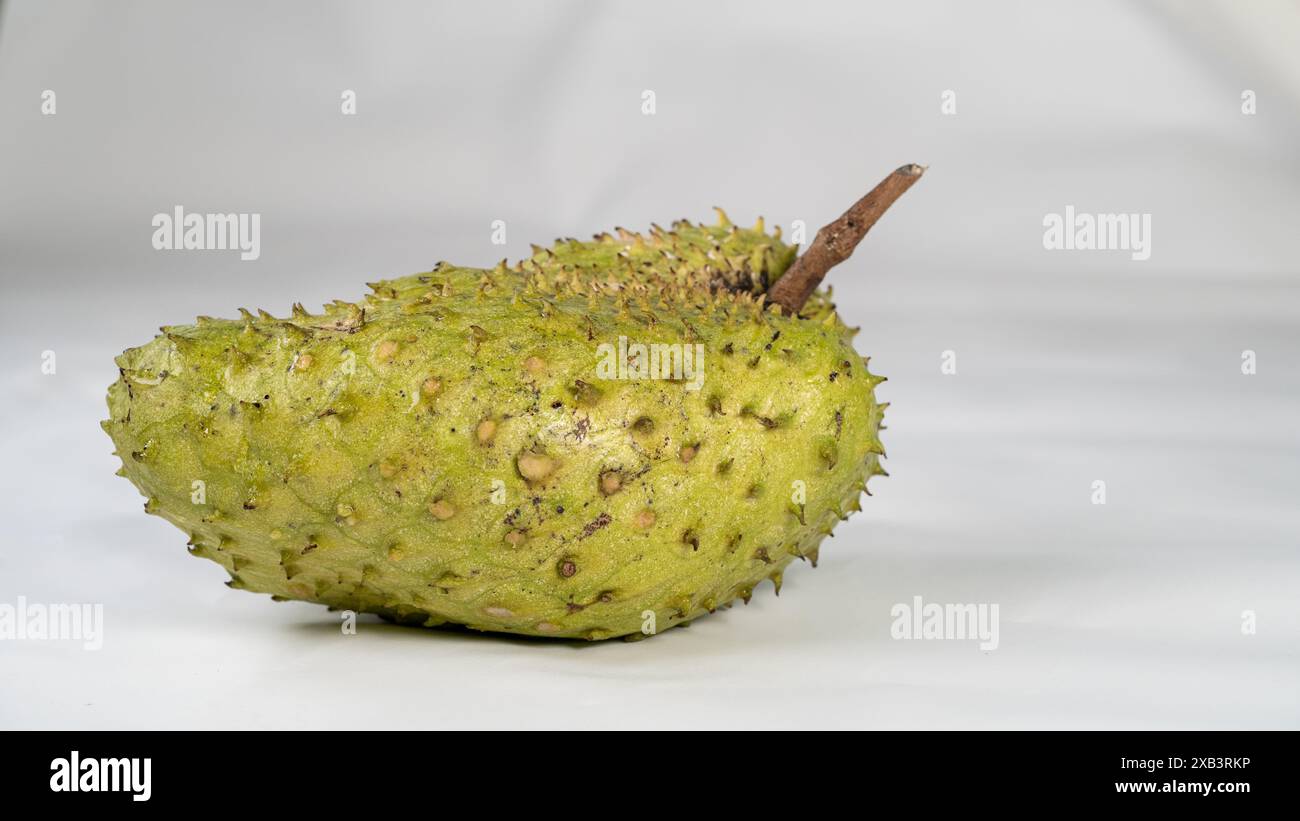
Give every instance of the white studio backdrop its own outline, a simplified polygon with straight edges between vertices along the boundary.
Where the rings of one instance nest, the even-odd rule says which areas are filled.
[[[102,603],[104,644],[0,640],[0,727],[1090,727],[1300,727],[1300,510],[1297,505],[1300,283],[1295,242],[1300,192],[1300,6],[1293,2],[971,3],[326,3],[6,2],[0,18],[0,260],[5,308],[0,443],[10,475],[0,500],[0,606],[18,601]],[[845,321],[863,327],[856,344],[887,381],[889,477],[823,548],[820,568],[792,567],[779,600],[766,585],[751,603],[645,642],[573,646],[393,627],[363,618],[356,636],[340,637],[337,613],[227,590],[220,567],[186,558],[183,533],[140,512],[140,496],[120,478],[100,421],[116,353],[192,316],[360,297],[366,281],[429,269],[440,258],[479,266],[527,255],[529,243],[728,211],[737,222],[824,224],[898,164],[916,161],[931,168],[830,279]],[[155,251],[149,219],[175,207],[261,214],[260,256]],[[998,604],[999,644],[891,639],[892,607],[922,601]],[[1045,250],[1044,218],[1067,211],[1148,215],[1150,259],[1125,252]],[[491,243],[495,220],[507,226],[505,246]],[[356,114],[342,113],[344,91],[355,93]]]

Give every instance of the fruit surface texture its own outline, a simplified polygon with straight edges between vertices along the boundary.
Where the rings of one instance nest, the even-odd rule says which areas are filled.
[[[796,259],[796,249],[759,225],[740,229],[720,213],[718,223],[598,235],[591,241],[561,240],[516,264],[481,270],[442,263],[426,273],[373,283],[368,297],[276,318],[264,312],[164,328],[154,340],[118,356],[119,378],[109,389],[107,430],[128,478],[146,497],[145,507],[187,533],[191,553],[223,565],[231,587],[424,625],[458,624],[477,630],[594,640],[661,632],[753,595],[764,581],[778,588],[792,560],[816,562],[820,542],[854,510],[871,476],[883,473],[877,383],[823,290],[794,313],[768,301],[767,293]]]

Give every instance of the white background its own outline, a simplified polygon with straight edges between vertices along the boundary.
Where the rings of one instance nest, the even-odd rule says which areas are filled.
[[[16,727],[655,727],[1300,727],[1300,673],[1300,283],[1296,250],[1300,192],[1300,11],[1294,3],[337,3],[25,3],[6,3],[0,26],[0,274],[2,278],[0,601],[103,603],[104,649],[87,653],[75,642],[0,641],[0,727]],[[889,477],[823,547],[821,568],[792,567],[779,600],[765,585],[751,603],[646,641],[574,645],[392,627],[366,618],[349,638],[325,609],[227,590],[220,567],[186,557],[183,533],[143,513],[99,426],[116,353],[192,316],[359,297],[364,281],[429,269],[439,258],[486,266],[552,238],[710,215],[716,203],[738,221],[825,223],[895,166],[915,160],[931,168],[831,280],[860,349],[887,381]],[[242,263],[233,252],[154,252],[149,219],[179,203],[189,210],[262,213],[262,258]],[[1070,204],[1081,211],[1152,214],[1152,256],[1043,250],[1042,218]],[[972,641],[891,641],[889,608],[912,599],[999,604],[1000,648],[983,654]],[[358,114],[340,114],[341,90],[356,90]],[[508,247],[489,243],[495,219],[507,221]],[[57,92],[57,115],[40,114],[42,90]],[[940,114],[943,90],[957,92],[957,116]],[[940,374],[942,351],[956,351],[958,374]],[[1257,93],[1258,114],[1242,115],[1242,89]],[[1244,349],[1257,351],[1258,374],[1241,374]],[[57,374],[41,374],[42,351],[56,351]],[[1090,503],[1095,479],[1107,482],[1107,504]],[[640,113],[644,89],[656,92],[657,114]],[[1256,612],[1257,634],[1242,635],[1244,610]]]

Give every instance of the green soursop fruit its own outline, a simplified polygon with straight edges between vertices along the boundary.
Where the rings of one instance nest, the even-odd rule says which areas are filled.
[[[560,241],[513,266],[481,270],[442,263],[427,273],[374,283],[363,301],[334,303],[315,315],[296,305],[287,319],[241,311],[242,318],[165,327],[161,336],[116,358],[121,373],[108,392],[108,431],[128,477],[148,499],[144,507],[188,533],[191,553],[222,564],[233,587],[431,626],[449,623],[486,631],[591,639],[654,633],[749,597],[765,579],[780,589],[783,571],[796,558],[816,561],[819,544],[858,504],[869,477],[882,473],[878,384],[824,292],[811,293],[829,266],[846,257],[877,216],[922,173],[919,166],[905,166],[826,229],[803,256],[762,227],[737,228],[720,211],[718,223]]]

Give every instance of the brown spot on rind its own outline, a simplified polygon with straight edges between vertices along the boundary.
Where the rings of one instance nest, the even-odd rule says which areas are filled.
[[[647,529],[655,524],[656,518],[655,513],[649,509],[643,509],[633,516],[633,525],[639,529]]]
[[[397,342],[393,340],[385,340],[377,345],[374,351],[375,360],[382,363],[390,362],[397,353],[399,346]]]
[[[431,514],[437,519],[444,521],[453,517],[457,512],[455,507],[449,501],[440,499],[429,504],[428,509]]]
[[[600,492],[605,496],[611,495],[622,489],[622,476],[616,471],[611,470],[601,474],[598,481]]]
[[[521,476],[529,482],[542,482],[553,473],[556,465],[554,459],[546,455],[526,451],[518,456],[516,460],[517,468]]]

